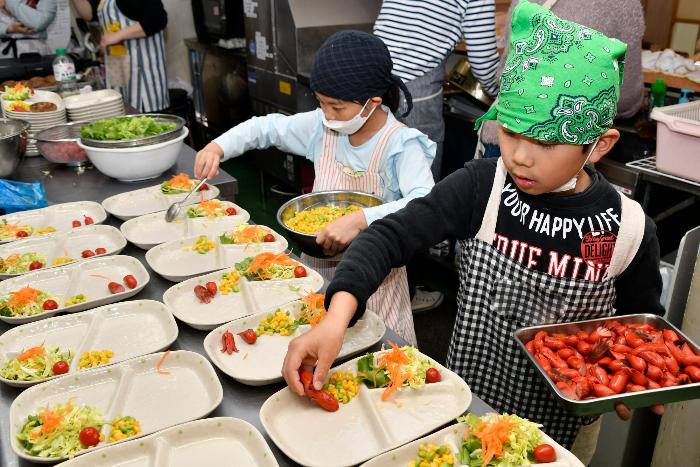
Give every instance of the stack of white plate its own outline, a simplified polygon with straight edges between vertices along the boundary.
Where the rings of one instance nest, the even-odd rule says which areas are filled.
[[[4,113],[7,118],[27,121],[30,125],[29,134],[29,139],[26,152],[26,156],[38,156],[39,154],[34,138],[37,133],[44,129],[53,127],[67,122],[65,104],[59,95],[53,92],[40,90],[35,90],[34,94],[31,98],[24,101],[29,105],[40,102],[50,102],[56,104],[57,109],[53,111],[43,112],[20,112],[7,109],[11,102],[4,101],[2,102]]]
[[[92,121],[105,118],[120,116],[125,114],[122,95],[116,91],[107,89],[71,96],[65,98],[65,104],[69,119],[72,121]]]

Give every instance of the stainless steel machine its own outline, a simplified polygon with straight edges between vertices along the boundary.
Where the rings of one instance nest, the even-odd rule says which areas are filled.
[[[381,0],[257,0],[244,2],[245,25],[247,49],[247,62],[248,86],[253,115],[263,115],[274,112],[289,114],[312,110],[317,107],[317,102],[309,88],[309,78],[315,53],[325,40],[337,30],[353,29],[371,32],[381,5]],[[302,158],[272,150],[267,150],[271,153],[254,159],[261,169],[261,176],[272,175],[297,193],[308,186],[313,177],[310,165]]]
[[[324,41],[335,32],[344,29],[355,29],[371,32],[381,5],[381,0],[259,0],[255,2],[246,2],[244,7],[247,48],[248,78],[250,95],[254,103],[253,113],[265,114],[274,111],[293,113],[316,108],[316,103],[308,88],[308,82],[315,53]]]

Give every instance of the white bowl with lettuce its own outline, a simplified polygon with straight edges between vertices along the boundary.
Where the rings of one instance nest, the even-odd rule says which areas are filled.
[[[110,177],[129,182],[149,179],[157,177],[166,171],[176,163],[184,142],[189,132],[182,119],[176,116],[155,114],[156,115],[135,115],[103,119],[84,126],[81,130],[81,138],[78,144],[86,153],[88,158],[99,171]]]

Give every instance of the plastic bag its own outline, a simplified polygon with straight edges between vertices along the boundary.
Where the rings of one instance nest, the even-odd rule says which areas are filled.
[[[48,205],[44,189],[42,183],[38,182],[26,183],[0,179],[0,209],[6,214],[22,211],[46,207]]]

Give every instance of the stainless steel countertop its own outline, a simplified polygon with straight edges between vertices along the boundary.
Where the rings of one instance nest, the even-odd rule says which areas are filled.
[[[160,178],[136,183],[124,183],[106,177],[93,168],[80,172],[49,163],[40,157],[24,160],[14,178],[21,181],[41,180],[44,184],[49,204],[83,200],[100,201],[115,194],[156,184],[181,171],[192,173],[194,150],[185,146],[176,166]],[[261,431],[281,466],[294,466],[298,465],[281,452],[268,437],[259,421],[259,409],[268,397],[283,387],[282,383],[259,387],[245,386],[216,369],[223,387],[223,402],[210,416],[226,416],[240,418],[251,423]],[[10,443],[9,409],[14,398],[23,390],[0,384],[0,465],[4,467],[31,466],[36,464],[19,459],[12,450]],[[149,271],[152,280],[134,299],[151,299],[161,301],[164,291],[174,284],[159,276],[149,268],[145,260],[145,252],[129,243],[122,253],[139,259]],[[189,350],[205,355],[203,341],[207,331],[198,331],[178,321],[179,335],[170,350]],[[237,180],[222,170],[220,175],[211,182],[221,190],[221,198],[233,201],[237,190]],[[480,415],[493,410],[475,395],[469,410]],[[402,344],[402,339],[388,328],[382,342],[390,340]],[[110,216],[105,223],[117,227],[121,224],[120,220]],[[0,334],[13,327],[5,323],[0,323]],[[371,351],[381,348],[379,343]]]

